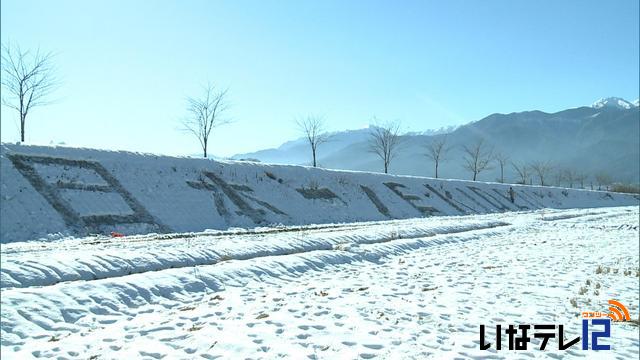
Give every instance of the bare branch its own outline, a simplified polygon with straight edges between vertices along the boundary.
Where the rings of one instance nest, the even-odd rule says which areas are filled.
[[[589,177],[590,176],[586,173],[582,172],[578,172],[576,179],[576,181],[580,183],[580,188],[584,189],[585,187],[585,182]]]
[[[540,185],[545,186],[546,184],[545,180],[547,176],[551,171],[553,168],[550,162],[548,161],[536,161],[531,164],[530,167],[536,174],[538,176],[540,183]]]
[[[426,151],[425,155],[434,162],[435,170],[435,178],[438,178],[438,172],[440,163],[445,159],[447,154],[451,148],[446,146],[447,142],[447,138],[446,135],[438,139],[432,139],[432,141],[426,145]]]
[[[493,156],[498,163],[500,167],[500,174],[501,172],[500,181],[502,183],[504,183],[504,170],[510,159],[510,157],[504,153],[498,152]]]
[[[396,155],[398,148],[401,143],[401,138],[399,134],[400,126],[400,122],[397,121],[393,122],[389,122],[382,124],[377,124],[371,128],[369,146],[370,146],[369,151],[377,155],[383,161],[384,167],[384,172],[388,173],[389,166],[391,162]],[[373,121],[377,121],[375,117]]]
[[[527,182],[530,178],[530,169],[527,165],[523,164],[518,164],[512,161],[512,165],[518,175],[520,180],[519,183],[522,184],[527,184]]]
[[[598,190],[602,190],[603,185],[606,189],[607,191],[609,186],[613,183],[613,180],[609,174],[603,171],[601,171],[597,173],[596,172],[595,177],[596,181],[598,185]]]
[[[1,83],[4,88],[2,101],[4,105],[19,112],[21,141],[25,142],[25,126],[27,116],[33,108],[50,103],[45,99],[59,86],[59,82],[54,76],[55,70],[52,63],[53,53],[43,53],[38,50],[33,55],[28,51],[22,51],[18,45],[2,45],[2,72]]]
[[[492,169],[489,164],[493,159],[493,150],[485,145],[484,139],[480,138],[473,145],[463,147],[464,157],[463,167],[473,173],[473,181],[477,180],[477,175],[483,171]]]
[[[199,97],[187,97],[187,116],[183,121],[184,130],[193,134],[198,140],[202,148],[204,157],[207,157],[208,144],[211,133],[214,128],[230,123],[231,120],[223,117],[223,113],[229,108],[226,99],[228,89],[218,91],[209,83],[204,89],[203,94]]]
[[[296,121],[299,128],[306,138],[310,146],[312,153],[313,167],[317,167],[317,152],[319,145],[323,144],[330,140],[330,135],[325,130],[323,117],[318,116],[309,116]]]

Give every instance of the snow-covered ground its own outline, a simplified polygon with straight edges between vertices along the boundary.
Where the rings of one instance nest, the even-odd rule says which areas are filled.
[[[640,199],[637,195],[548,187],[515,185],[331,170],[303,167],[241,162],[228,162],[87,149],[1,144],[0,152],[0,243],[46,238],[77,237],[115,232],[127,234],[172,233],[213,229],[246,228],[360,222],[435,216],[480,214],[548,208],[586,208],[637,205]],[[515,197],[513,201],[508,196],[511,185]]]
[[[149,235],[113,239],[97,236],[79,239],[20,242],[1,245],[2,359],[39,357],[97,359],[150,358],[180,359],[249,358],[337,359],[380,358],[438,358],[537,357],[638,358],[639,248],[638,206],[609,208],[530,211],[343,224],[179,234]],[[636,322],[612,323],[611,351],[582,351],[578,345],[567,351],[537,350],[541,339],[532,339],[529,352],[479,350],[479,326],[502,324],[564,324],[566,337],[580,336],[580,311],[607,311],[609,298],[624,302]],[[547,349],[557,349],[557,339],[551,339]]]

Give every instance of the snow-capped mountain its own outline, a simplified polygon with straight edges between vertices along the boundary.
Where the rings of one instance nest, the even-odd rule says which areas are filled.
[[[638,163],[640,163],[639,142],[640,108],[631,102],[618,98],[607,98],[598,101],[593,105],[569,109],[553,113],[538,111],[529,111],[507,114],[492,114],[482,119],[441,133],[417,132],[403,134],[401,148],[391,165],[391,171],[395,174],[427,176],[433,176],[433,165],[425,155],[425,145],[447,133],[447,143],[451,148],[440,168],[441,176],[452,178],[469,178],[468,171],[463,167],[464,147],[482,137],[497,152],[510,155],[511,161],[521,164],[529,164],[536,161],[551,161],[556,169],[576,168],[592,177],[597,173],[606,172],[620,181],[635,182],[640,178]],[[380,160],[369,151],[370,128],[335,133],[333,139],[319,148],[318,161],[321,167],[351,170],[380,171]],[[280,148],[263,150],[252,153],[235,155],[235,159],[256,159],[263,162],[310,165],[310,154],[308,145],[303,138],[283,144]],[[493,163],[492,169],[480,174],[482,180],[494,180],[500,176],[500,167]],[[507,178],[513,179],[515,175],[511,164],[504,170]]]
[[[592,107],[597,109],[605,107],[612,107],[622,109],[630,109],[633,107],[638,107],[639,105],[638,100],[634,101],[635,102],[630,102],[624,99],[616,97],[610,97],[606,98],[602,98],[592,104]]]
[[[640,107],[640,98],[632,102],[636,107]]]
[[[404,135],[423,135],[432,136],[446,134],[450,133],[456,130],[459,126],[457,125],[452,125],[450,126],[443,127],[436,129],[432,129],[421,131],[416,131],[408,132]]]

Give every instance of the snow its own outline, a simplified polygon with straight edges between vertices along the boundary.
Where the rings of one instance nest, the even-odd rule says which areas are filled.
[[[480,324],[541,323],[564,324],[576,333],[580,311],[605,311],[607,299],[621,300],[638,319],[639,227],[638,196],[609,192],[451,180],[227,161],[218,161],[60,147],[5,145],[0,146],[0,302],[2,315],[0,349],[3,359],[47,358],[328,358],[383,358],[518,357],[525,353],[479,351],[478,332]],[[599,357],[638,357],[637,323],[615,323],[611,342],[613,349]],[[528,351],[529,357],[584,356],[581,351]],[[125,238],[110,238],[110,231],[124,232]],[[514,203],[507,198],[510,185],[516,192]]]
[[[634,107],[638,107],[638,101],[630,102],[624,99],[616,97],[610,97],[606,98],[602,98],[593,103],[592,106],[594,108],[613,107],[621,109],[630,109]]]
[[[587,209],[556,209],[354,223],[174,234],[141,235],[116,239],[97,236],[77,239],[4,243],[1,250],[2,359],[41,357],[68,358],[218,358],[384,358],[521,357],[545,358],[549,356],[615,358],[637,358],[639,343],[637,323],[612,323],[611,351],[553,350],[531,350],[524,352],[479,350],[479,325],[562,323],[571,336],[579,336],[580,311],[606,311],[608,298],[624,302],[635,320],[639,317],[639,210],[636,206]],[[529,349],[539,347],[540,339],[533,339]]]
[[[118,241],[114,242],[109,238],[90,237],[79,241],[75,239],[56,241],[43,244],[38,242],[6,244],[3,248],[3,252],[12,256],[8,259],[2,259],[0,287],[21,287],[53,285],[60,282],[78,280],[92,280],[124,275],[218,263],[226,259],[249,259],[269,255],[279,255],[357,246],[364,244],[387,242],[394,238],[415,238],[504,226],[504,222],[485,220],[481,217],[460,219],[446,218],[430,223],[404,225],[401,221],[360,223],[334,230],[330,226],[325,232],[315,233],[302,232],[300,228],[281,228],[270,233],[281,233],[272,241],[267,243],[262,239],[271,232],[263,232],[264,236],[253,233],[237,234],[227,232],[211,233],[140,236],[127,238],[125,247]],[[358,233],[344,232],[343,228],[358,229]],[[389,227],[398,227],[393,234],[389,234]]]
[[[121,232],[128,235],[154,233],[199,232],[209,229],[247,228],[374,221],[444,215],[479,214],[547,208],[570,208],[638,205],[637,197],[624,194],[546,187],[512,185],[517,195],[513,204],[506,196],[510,185],[503,184],[389,175],[362,172],[336,171],[297,166],[271,165],[256,163],[168,157],[133,153],[59,147],[27,146],[3,144],[0,148],[0,243],[22,241]]]

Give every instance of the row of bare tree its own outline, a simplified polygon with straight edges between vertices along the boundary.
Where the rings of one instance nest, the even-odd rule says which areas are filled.
[[[594,180],[598,190],[604,189],[609,190],[609,186],[614,183],[610,175],[602,171],[595,173],[592,177],[585,172],[576,170],[572,168],[555,167],[550,162],[533,162],[529,164],[520,163],[522,164],[511,163],[518,177],[517,184],[532,184],[535,176],[541,185],[547,185],[566,186],[570,188],[578,187],[581,188],[587,188],[587,181],[589,181],[589,187],[594,190]]]
[[[401,144],[400,127],[400,122],[389,122],[381,125],[380,124],[371,128],[369,147],[369,151],[374,154],[382,160],[384,172],[388,173],[391,162],[396,155],[398,149]],[[296,121],[299,129],[307,141],[311,151],[313,168],[317,166],[317,155],[319,146],[331,140],[331,135],[326,132],[324,120],[321,116],[307,116]],[[378,123],[377,119],[373,118],[375,122]]]
[[[511,165],[517,176],[517,184],[532,184],[534,176],[542,186],[549,185],[549,179],[553,174],[556,185],[560,186],[565,184],[572,188],[577,185],[585,189],[585,182],[590,178],[587,173],[570,168],[556,168],[550,161],[535,161],[528,163],[511,161],[509,156],[500,152],[496,152],[490,147],[486,145],[483,139],[479,139],[473,144],[463,146],[463,167],[471,172],[474,182],[480,172],[493,169],[492,162],[496,162],[500,169],[500,175],[499,182],[505,183],[505,170]],[[437,179],[439,166],[446,158],[447,153],[452,148],[447,146],[447,138],[444,136],[429,143],[426,147],[427,151],[425,155],[434,162],[435,170],[435,176]],[[607,187],[614,182],[607,173],[599,172],[593,176],[599,189]]]
[[[484,171],[493,169],[492,162],[498,162],[500,169],[500,182],[504,182],[504,172],[510,158],[503,153],[495,152],[493,148],[487,145],[484,139],[478,138],[473,144],[463,146],[463,167],[471,173],[473,182],[476,180],[478,175]],[[452,147],[447,145],[447,135],[433,140],[426,145],[426,151],[425,155],[434,162],[435,170],[435,177],[438,178],[439,176],[438,170],[440,165],[443,161],[447,160],[447,156]]]
[[[471,173],[471,178],[475,181],[480,173],[493,169],[493,163],[497,163],[501,172],[498,181],[505,183],[505,171],[511,165],[517,176],[517,184],[532,184],[535,177],[541,185],[549,185],[550,176],[554,175],[555,185],[565,184],[572,188],[577,185],[585,189],[585,181],[590,177],[585,173],[569,168],[557,169],[548,161],[535,161],[528,163],[520,163],[512,162],[509,156],[503,153],[494,151],[493,147],[487,145],[484,139],[479,138],[472,145],[463,145],[463,167]],[[384,173],[388,173],[390,164],[396,156],[402,142],[399,122],[390,122],[382,124],[376,121],[377,125],[371,128],[369,143],[369,151],[373,153],[382,161]],[[298,126],[308,143],[311,151],[313,167],[317,166],[318,149],[320,145],[331,140],[331,136],[326,132],[323,119],[318,116],[309,116],[297,121]],[[454,148],[447,145],[447,135],[434,139],[425,146],[426,150],[424,155],[433,162],[435,177],[438,178],[440,165],[448,159],[448,154]],[[603,172],[594,175],[598,189],[606,187],[613,183],[612,178]]]
[[[4,105],[16,110],[19,114],[20,126],[20,138],[24,143],[27,116],[34,107],[47,104],[47,96],[58,87],[59,82],[54,73],[53,53],[23,51],[19,46],[2,45],[2,84],[5,88],[2,99]],[[500,182],[505,182],[505,170],[511,163],[520,184],[532,183],[535,176],[541,185],[547,186],[555,168],[549,161],[535,161],[527,164],[512,162],[507,154],[496,152],[481,137],[471,144],[463,146],[463,167],[471,173],[472,180],[476,180],[480,173],[493,169],[494,162],[498,164],[500,169]],[[183,121],[184,129],[194,135],[198,140],[205,158],[208,156],[209,142],[213,129],[230,122],[224,113],[228,108],[227,94],[229,89],[218,89],[209,83],[200,96],[187,98],[187,116]],[[374,118],[375,126],[370,129],[369,151],[382,160],[384,173],[388,173],[392,161],[396,156],[401,145],[400,125],[399,121],[380,123]],[[326,131],[323,118],[319,116],[310,116],[297,120],[297,125],[310,146],[313,167],[317,167],[317,157],[320,145],[329,141],[331,137]],[[425,155],[434,163],[435,177],[438,178],[440,165],[447,160],[447,156],[452,147],[448,146],[446,135],[433,140],[427,144]],[[556,185],[567,184],[570,188],[578,184],[583,188],[588,177],[586,173],[568,169],[556,169],[554,178]],[[613,182],[610,176],[603,172],[593,175],[598,188],[607,187]]]

